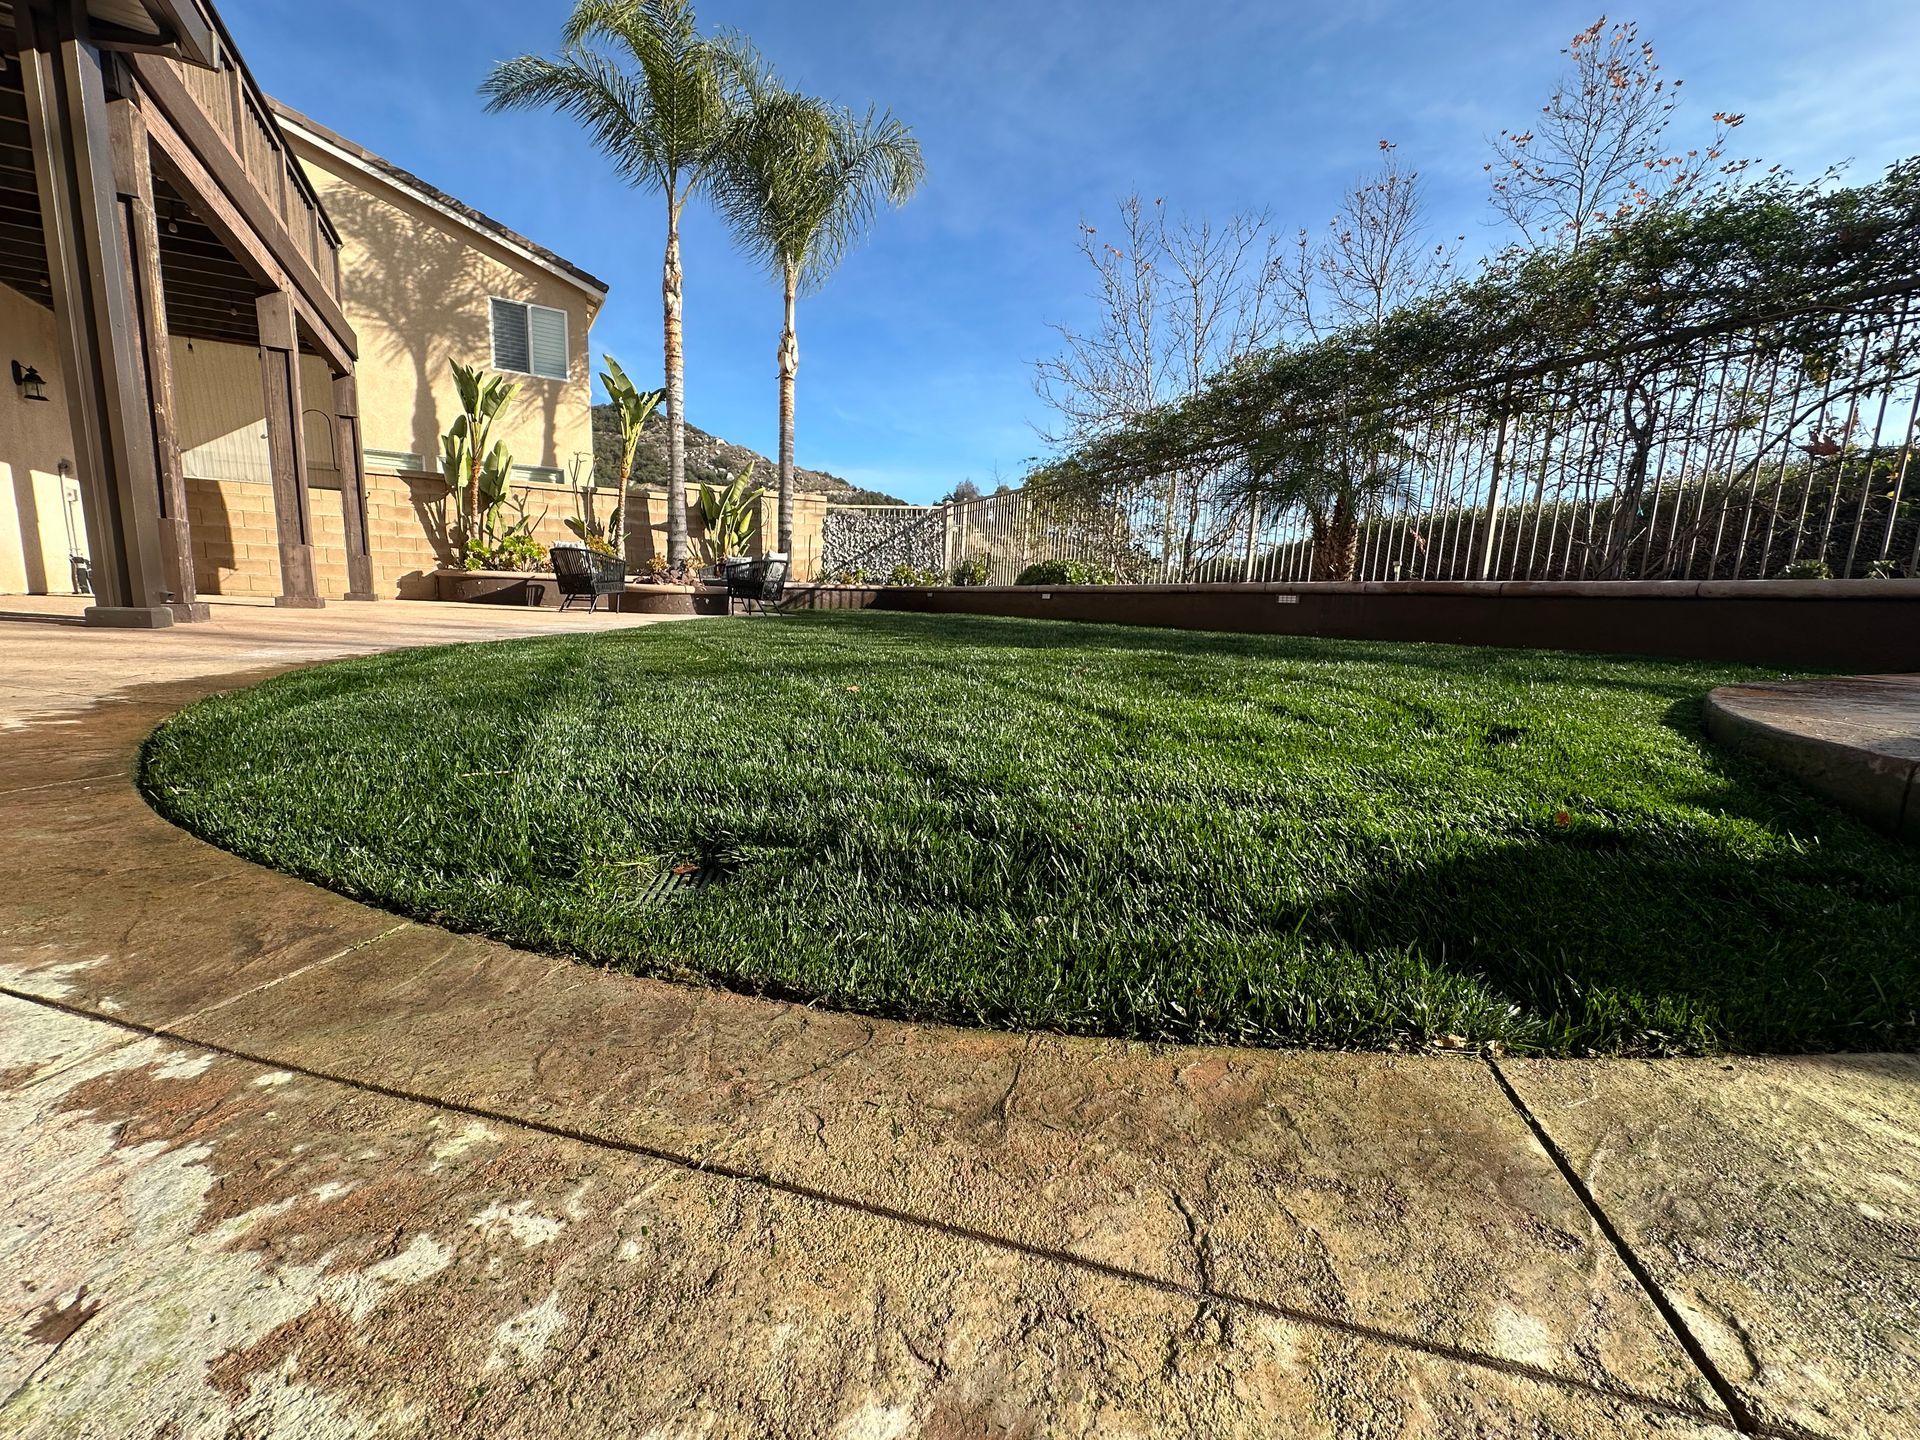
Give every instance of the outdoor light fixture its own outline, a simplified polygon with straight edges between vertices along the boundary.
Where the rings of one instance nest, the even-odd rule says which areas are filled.
[[[17,359],[10,363],[13,381],[28,401],[47,401],[48,398],[44,392],[44,379],[36,368],[24,366]]]

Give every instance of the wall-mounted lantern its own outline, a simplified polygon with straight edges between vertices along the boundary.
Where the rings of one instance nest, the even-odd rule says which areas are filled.
[[[11,362],[11,370],[13,381],[21,391],[25,399],[31,401],[47,401],[49,397],[45,393],[45,382],[38,370],[30,366],[23,366],[17,359]]]

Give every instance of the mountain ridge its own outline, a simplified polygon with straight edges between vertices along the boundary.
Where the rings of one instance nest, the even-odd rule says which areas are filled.
[[[728,442],[688,422],[685,426],[685,469],[688,483],[726,486],[752,463],[755,484],[775,486],[778,474],[777,462],[748,447]],[[846,504],[911,504],[886,492],[859,487],[833,473],[795,466],[795,490],[800,493],[820,493]],[[633,479],[639,484],[665,488],[668,474],[667,429],[658,411],[642,432],[633,467]],[[620,459],[620,435],[617,409],[604,403],[592,407],[595,476],[617,475]]]

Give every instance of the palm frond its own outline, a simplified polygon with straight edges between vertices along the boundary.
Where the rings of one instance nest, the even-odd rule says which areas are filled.
[[[817,288],[864,235],[882,204],[905,204],[925,176],[923,159],[911,131],[890,112],[859,117],[841,107],[785,89],[772,74],[762,72],[751,77],[744,91],[747,104],[734,124],[715,173],[714,198],[741,243],[779,275],[791,271],[806,289]]]
[[[676,206],[708,177],[742,92],[743,49],[738,40],[700,36],[688,0],[578,0],[562,30],[563,50],[554,59],[525,55],[497,64],[480,88],[492,111],[550,108],[577,120],[626,181],[660,187]]]

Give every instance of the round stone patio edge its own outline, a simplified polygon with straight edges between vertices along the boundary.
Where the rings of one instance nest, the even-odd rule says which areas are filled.
[[[1710,692],[1705,702],[1706,731],[1716,742],[1773,766],[1883,832],[1920,844],[1920,675],[1888,675],[1722,686]]]

